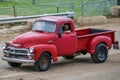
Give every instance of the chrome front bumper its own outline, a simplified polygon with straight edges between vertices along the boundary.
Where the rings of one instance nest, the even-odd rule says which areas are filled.
[[[34,54],[29,53],[28,49],[21,48],[17,48],[9,47],[7,49],[3,50],[3,55],[2,60],[4,60],[8,62],[22,63],[34,63],[35,62],[34,59]]]
[[[14,58],[2,57],[2,61],[3,60],[10,62],[21,63],[34,63],[36,61],[32,60],[26,60],[18,59]]]

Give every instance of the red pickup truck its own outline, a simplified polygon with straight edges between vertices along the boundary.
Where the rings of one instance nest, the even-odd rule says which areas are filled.
[[[35,67],[38,71],[44,71],[48,70],[51,64],[51,60],[55,61],[54,62],[58,61],[58,57],[61,56],[62,56],[67,59],[73,59],[76,55],[81,54],[85,55],[85,54],[89,53],[90,54],[93,61],[93,62],[97,63],[101,63],[106,61],[108,54],[108,49],[110,49],[114,43],[115,42],[115,38],[114,33],[116,31],[98,29],[90,28],[83,29],[79,30],[75,30],[75,28],[73,20],[69,18],[54,16],[48,16],[46,17],[42,17],[36,20],[33,24],[32,30],[26,33],[20,35],[15,38],[14,40],[4,44],[3,47],[3,55],[2,59],[8,62],[9,65],[13,67],[20,67],[22,63],[34,63]],[[114,45],[118,47],[118,43]]]

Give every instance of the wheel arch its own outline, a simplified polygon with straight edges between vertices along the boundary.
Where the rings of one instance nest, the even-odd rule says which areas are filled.
[[[35,50],[34,54],[34,58],[35,62],[38,61],[39,58],[41,54],[46,52],[47,53],[50,55],[54,62],[56,62],[58,60],[57,55],[57,50],[55,46],[50,44],[46,45],[48,44],[44,44],[40,45],[34,46]]]
[[[101,43],[105,44],[109,50],[112,46],[112,41],[110,37],[104,36],[97,36],[93,38],[90,40],[89,46],[87,50],[87,52],[92,53],[90,54],[94,54],[96,46],[100,44]]]
[[[91,59],[92,57],[93,62],[98,63],[102,63],[106,61],[108,56],[108,51],[107,46],[103,43],[101,43],[97,45],[95,51],[95,53],[93,54],[91,54]]]

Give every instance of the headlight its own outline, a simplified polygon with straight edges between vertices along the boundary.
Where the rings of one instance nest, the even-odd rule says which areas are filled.
[[[8,45],[6,42],[5,45],[4,43],[2,47],[4,51],[6,48],[7,50]]]
[[[34,47],[30,47],[29,50],[30,53],[33,53],[34,51]]]

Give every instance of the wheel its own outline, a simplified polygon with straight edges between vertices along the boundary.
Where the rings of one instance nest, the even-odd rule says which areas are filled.
[[[98,63],[100,63],[105,62],[108,56],[108,50],[106,45],[102,43],[98,44],[95,50],[95,53],[93,54],[91,54],[91,59],[92,57],[93,62]]]
[[[23,64],[21,63],[19,63],[9,62],[7,63],[12,67],[19,67]]]
[[[39,56],[39,60],[35,63],[35,67],[37,71],[44,71],[48,70],[51,64],[51,56],[47,53],[42,53],[40,57]]]
[[[75,56],[73,55],[68,55],[66,56],[62,56],[66,59],[74,59]]]

